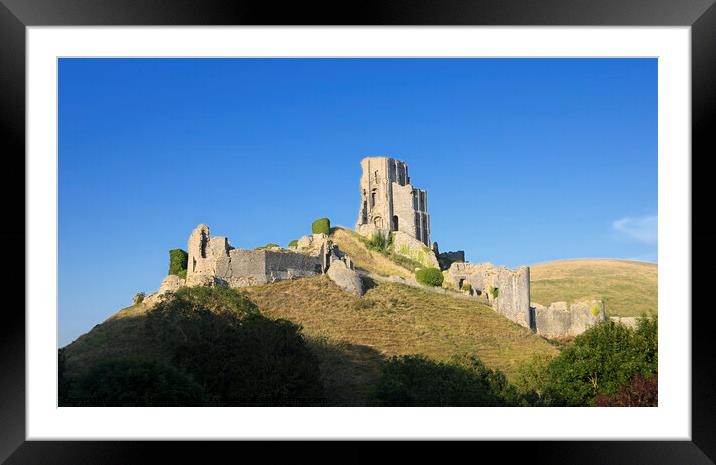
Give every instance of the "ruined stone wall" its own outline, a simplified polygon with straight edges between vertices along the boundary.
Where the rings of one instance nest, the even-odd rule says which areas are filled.
[[[580,334],[591,326],[607,319],[603,302],[598,300],[589,300],[574,303],[570,305],[565,302],[554,302],[548,307],[538,304],[533,304],[532,310],[534,315],[533,326],[537,333],[545,337],[554,338],[572,337]]]
[[[430,218],[427,212],[427,191],[415,188],[411,185],[408,173],[408,166],[402,161],[386,157],[368,157],[361,160],[362,174],[360,181],[361,203],[355,229],[359,233],[365,236],[369,236],[376,232],[380,232],[386,235],[392,231],[402,231],[426,245],[430,244]]]
[[[432,249],[428,248],[425,244],[411,236],[401,231],[392,232],[392,246],[395,253],[408,257],[426,267],[432,267],[439,268],[439,264],[436,256]]]
[[[191,233],[188,243],[188,252],[189,256],[186,285],[197,285],[226,284],[232,287],[239,287],[263,284],[283,279],[311,276],[322,273],[322,262],[321,257],[281,250],[248,250],[231,247],[225,237],[211,237],[208,226],[201,224]]]
[[[451,287],[459,290],[464,283],[470,284],[475,295],[486,300],[497,312],[502,314],[511,320],[525,327],[530,327],[530,272],[529,267],[522,267],[512,270],[502,267],[498,267],[488,263],[481,264],[461,263],[453,263],[444,275],[449,279]]]

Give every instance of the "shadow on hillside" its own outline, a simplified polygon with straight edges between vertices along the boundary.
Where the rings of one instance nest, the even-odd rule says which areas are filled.
[[[371,347],[340,341],[330,341],[324,338],[307,338],[308,346],[318,359],[328,406],[366,406],[380,378],[384,357],[377,351]]]
[[[365,291],[367,291],[376,287],[376,281],[373,279],[369,277],[364,276],[360,278],[362,280]]]

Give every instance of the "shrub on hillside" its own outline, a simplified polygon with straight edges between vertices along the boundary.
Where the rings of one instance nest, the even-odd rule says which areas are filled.
[[[621,386],[628,384],[635,375],[647,376],[657,371],[658,358],[657,349],[657,321],[642,319],[635,330],[620,324],[608,321],[597,324],[580,335],[556,357],[539,369],[535,368],[537,372],[532,374],[533,378],[532,387],[542,384],[541,393],[537,396],[542,405],[551,405],[582,406],[593,405],[595,397],[599,395],[611,396],[616,394]]]
[[[426,285],[438,287],[442,285],[444,277],[441,271],[437,268],[431,268],[424,268],[419,270],[415,273],[416,279],[418,282]]]
[[[514,389],[509,384],[502,373],[489,369],[475,356],[457,356],[446,362],[437,362],[420,355],[409,355],[390,358],[385,362],[380,379],[371,400],[371,404],[378,406],[502,406],[513,405],[517,397]]]
[[[316,220],[312,224],[312,234],[330,234],[330,222],[329,218],[321,218]]]
[[[634,376],[629,384],[621,386],[617,394],[611,395],[600,394],[595,398],[594,403],[596,406],[607,407],[653,407],[658,406],[658,376],[655,372],[653,375],[645,376],[638,374]]]
[[[157,362],[137,360],[109,360],[97,364],[68,389],[60,389],[60,405],[73,406],[198,406],[206,404],[206,397],[202,387],[186,374],[169,365]]]
[[[288,244],[288,247],[297,247],[298,243],[298,240],[294,239],[295,240],[291,240]]]
[[[388,249],[392,241],[392,234],[385,235],[379,231],[373,233],[371,237],[365,241],[366,247],[371,250],[383,253],[387,252]]]
[[[176,275],[181,277],[179,273],[183,272],[183,277],[186,278],[186,273],[188,262],[188,256],[187,252],[181,249],[173,249],[169,251],[170,261],[168,275]]]
[[[181,288],[147,313],[146,332],[153,346],[169,357],[176,368],[188,374],[205,388],[210,405],[237,406],[321,405],[324,401],[318,361],[308,348],[298,326],[283,320],[274,321],[261,315],[254,303],[243,294],[228,288],[219,286],[213,288],[197,287]]]
[[[132,303],[134,305],[141,304],[146,296],[147,295],[143,292],[137,292],[134,297]]]

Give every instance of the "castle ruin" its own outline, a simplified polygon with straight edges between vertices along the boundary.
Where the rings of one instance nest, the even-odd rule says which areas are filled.
[[[430,246],[430,217],[427,211],[427,194],[425,190],[414,187],[410,181],[407,163],[387,157],[366,157],[361,161],[362,173],[360,180],[361,204],[355,230],[366,237],[378,232],[385,235],[395,231],[401,231],[421,242],[426,246]]]
[[[588,301],[572,303],[558,302],[546,306],[530,303],[530,270],[527,266],[511,269],[486,263],[467,263],[463,251],[439,253],[437,241],[430,246],[430,217],[427,211],[427,192],[411,185],[406,162],[387,157],[368,157],[361,160],[362,174],[360,181],[361,205],[355,230],[364,237],[379,233],[389,238],[392,252],[409,258],[421,267],[434,267],[443,270],[445,289],[428,289],[443,292],[460,292],[490,306],[505,317],[546,337],[569,337],[579,334],[595,323],[606,319],[603,301]],[[325,274],[340,287],[359,296],[365,292],[360,270],[356,270],[351,259],[325,234],[314,234],[300,238],[286,250],[279,247],[256,250],[241,249],[232,246],[226,237],[211,237],[208,226],[200,224],[192,232],[188,241],[188,258],[186,279],[171,275],[165,278],[158,291],[144,299],[149,303],[157,302],[163,295],[184,286],[202,286],[225,285],[232,287],[260,285],[277,281]],[[406,284],[420,286],[414,279],[399,278]]]

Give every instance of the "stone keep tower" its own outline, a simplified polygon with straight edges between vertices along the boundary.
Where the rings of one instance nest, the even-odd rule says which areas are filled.
[[[361,205],[355,230],[361,235],[368,236],[379,231],[385,234],[392,231],[402,231],[426,245],[430,245],[430,220],[427,210],[427,195],[425,190],[414,188],[410,183],[407,163],[387,157],[368,157],[361,160],[362,174],[360,179]]]

